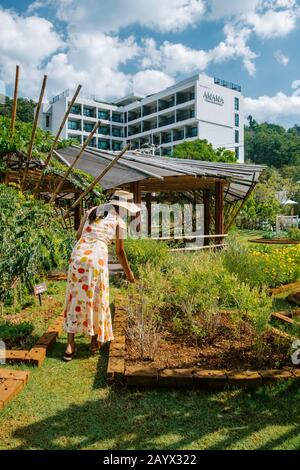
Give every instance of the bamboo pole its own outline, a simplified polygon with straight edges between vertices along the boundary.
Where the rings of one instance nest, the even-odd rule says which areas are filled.
[[[64,216],[64,218],[67,218],[72,210],[77,206],[80,202],[95,186],[105,175],[117,162],[126,152],[130,147],[130,143],[128,143],[122,150],[107,166],[98,177],[96,177],[92,183],[89,186],[75,201],[69,209]]]
[[[21,186],[21,190],[23,190],[24,185],[26,178],[29,166],[29,163],[31,159],[32,155],[33,146],[37,128],[41,108],[44,95],[47,82],[47,75],[44,75],[40,94],[34,120],[31,136],[28,152],[28,159],[26,164],[22,181]]]
[[[18,95],[19,75],[19,65],[16,65],[15,83],[14,92],[13,103],[11,121],[11,135],[13,135],[14,134],[16,118],[17,108]]]
[[[246,196],[234,213],[234,214],[231,219],[227,224],[225,228],[225,233],[227,233],[230,229],[234,223],[239,213],[242,209],[248,200],[252,192],[253,188],[254,187],[251,187]]]
[[[41,182],[44,175],[44,172],[48,165],[52,157],[53,152],[56,146],[63,129],[65,124],[66,124],[67,119],[72,107],[73,106],[82,87],[83,86],[79,85],[78,86],[72,99],[68,107],[61,124],[53,142],[53,143],[46,160],[42,171],[35,188],[35,194],[37,194],[38,193]]]
[[[63,185],[63,184],[71,172],[77,162],[90,142],[101,123],[101,121],[98,121],[95,125],[93,129],[85,141],[83,145],[78,153],[75,158],[73,162],[67,170],[59,184],[57,186],[52,196],[51,195],[50,203],[54,201],[57,195],[61,189]]]
[[[16,65],[15,82],[14,91],[13,102],[11,120],[10,138],[11,140],[14,134],[17,110],[18,93],[19,77],[19,65]],[[9,181],[9,176],[8,174],[9,170],[9,166],[11,158],[9,154],[7,161],[7,168],[5,176],[5,183],[7,184]]]

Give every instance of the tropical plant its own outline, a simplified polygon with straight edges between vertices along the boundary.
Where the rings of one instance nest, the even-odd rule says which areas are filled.
[[[0,257],[0,303],[10,303],[15,294],[17,286],[23,286],[28,292],[32,293],[33,284],[41,279],[44,274],[48,269],[66,267],[68,262],[74,239],[73,233],[63,230],[58,222],[56,214],[49,204],[36,200],[31,196],[25,196],[16,189],[2,184],[0,188],[0,244],[1,248]]]

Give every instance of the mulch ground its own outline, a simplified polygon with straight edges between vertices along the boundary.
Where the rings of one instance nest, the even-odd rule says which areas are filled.
[[[148,356],[141,360],[138,348],[135,342],[127,338],[126,343],[126,364],[131,365],[145,365],[152,366],[159,369],[164,368],[183,368],[200,367],[204,369],[233,369],[237,370],[248,369],[266,369],[282,367],[291,365],[289,354],[289,344],[275,337],[270,333],[266,334],[264,338],[264,344],[266,347],[262,358],[258,361],[257,353],[254,347],[254,337],[248,324],[243,322],[239,331],[231,322],[227,315],[223,315],[219,321],[220,323],[213,337],[201,344],[197,344],[192,338],[183,335],[179,336],[174,335],[171,330],[170,325],[166,324],[160,341],[152,359]]]

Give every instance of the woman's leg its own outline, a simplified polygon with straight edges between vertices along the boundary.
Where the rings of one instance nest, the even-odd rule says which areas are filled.
[[[68,333],[67,338],[67,345],[65,353],[68,354],[72,354],[74,352],[75,348],[75,334],[73,333]]]
[[[96,352],[101,349],[101,344],[98,340],[98,335],[95,335],[91,337],[90,350],[92,353]]]

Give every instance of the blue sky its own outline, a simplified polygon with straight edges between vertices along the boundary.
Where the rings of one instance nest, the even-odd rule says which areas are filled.
[[[6,83],[7,93],[11,93],[15,64],[21,65],[20,90],[23,96],[37,98],[43,74],[47,73],[49,77],[47,91],[49,97],[81,82],[86,93],[94,93],[107,101],[134,91],[139,94],[149,94],[168,86],[181,79],[199,72],[229,80],[241,84],[245,98],[246,114],[250,113],[259,121],[267,120],[289,126],[300,122],[300,57],[299,53],[300,33],[300,0],[200,0],[111,0],[107,2],[103,0],[52,0],[22,1],[0,0],[0,78]]]

